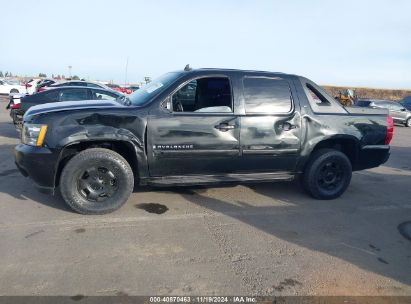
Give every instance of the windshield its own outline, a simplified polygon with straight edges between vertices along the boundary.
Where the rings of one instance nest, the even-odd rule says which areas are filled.
[[[130,105],[140,106],[144,105],[154,97],[161,93],[181,75],[181,73],[176,72],[172,72],[163,75],[149,83],[143,86],[128,97]]]

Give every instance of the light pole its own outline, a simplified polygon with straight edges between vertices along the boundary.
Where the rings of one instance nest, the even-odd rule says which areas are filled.
[[[128,65],[129,58],[127,55],[125,70],[125,81],[124,85],[127,85],[127,79]]]
[[[70,65],[68,66],[70,79],[72,78],[72,72],[71,74],[72,68],[72,66]]]

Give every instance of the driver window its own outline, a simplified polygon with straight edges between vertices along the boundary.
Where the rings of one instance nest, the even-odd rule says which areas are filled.
[[[194,80],[188,83],[174,94],[172,97],[172,110],[175,112],[187,112],[220,113],[230,113],[233,111],[231,89],[229,79],[225,77],[209,77]]]

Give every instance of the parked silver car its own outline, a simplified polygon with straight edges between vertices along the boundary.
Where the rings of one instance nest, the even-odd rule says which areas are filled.
[[[359,100],[354,103],[354,106],[388,109],[390,116],[392,116],[395,123],[399,123],[403,124],[408,127],[411,127],[411,111],[407,109],[400,103],[386,100],[376,100],[370,99],[368,100]]]

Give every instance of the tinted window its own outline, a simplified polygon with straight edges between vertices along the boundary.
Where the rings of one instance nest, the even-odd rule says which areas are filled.
[[[87,100],[88,98],[86,89],[71,89],[67,90],[63,90],[60,94],[60,101],[70,101]]]
[[[291,111],[292,107],[290,88],[286,80],[279,78],[248,77],[247,77],[243,78],[244,91],[245,105],[247,113],[287,113]]]
[[[45,99],[49,100],[58,101],[59,91],[61,90],[50,90],[52,91],[47,91],[42,94],[42,97],[43,95]]]
[[[232,112],[232,102],[230,82],[228,78],[224,77],[206,77],[191,81],[172,95],[172,110],[178,112],[211,112],[216,113],[220,112],[227,113]]]

